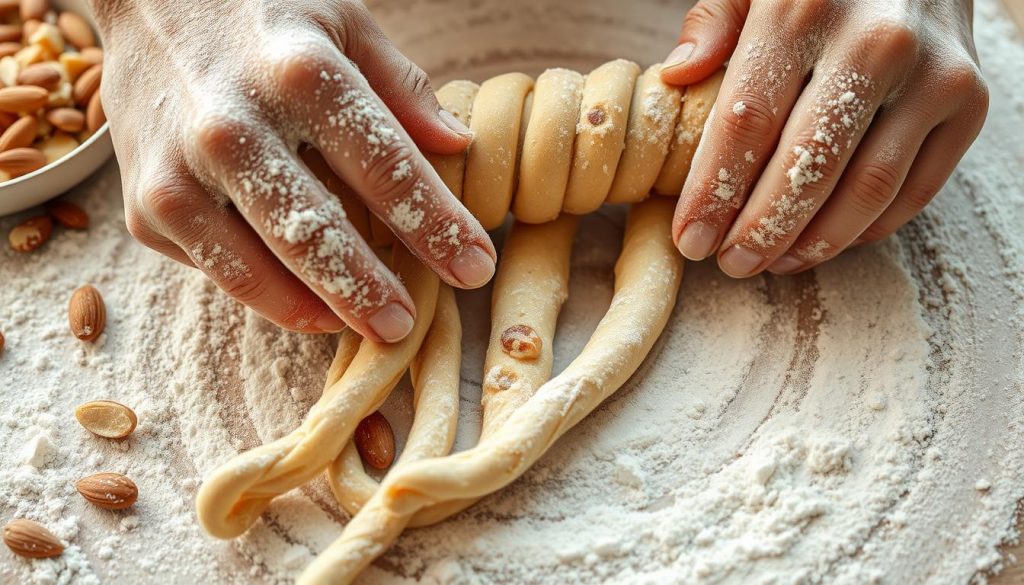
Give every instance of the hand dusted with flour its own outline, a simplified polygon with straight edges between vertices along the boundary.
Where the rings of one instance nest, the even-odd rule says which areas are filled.
[[[391,46],[360,2],[344,1],[171,3],[149,0],[138,2],[92,2],[108,49],[103,90],[122,173],[129,230],[143,243],[183,263],[199,268],[227,293],[283,327],[306,332],[337,331],[346,323],[363,335],[380,341],[398,341],[411,331],[416,309],[402,283],[383,265],[347,216],[344,202],[317,180],[296,152],[301,143],[313,146],[354,195],[426,264],[450,285],[479,287],[493,275],[495,252],[480,224],[462,207],[417,149],[446,154],[464,151],[471,133],[455,116],[440,109],[424,73]]]

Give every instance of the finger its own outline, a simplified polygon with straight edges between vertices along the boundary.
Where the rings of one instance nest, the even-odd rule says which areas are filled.
[[[889,207],[906,177],[921,146],[934,124],[931,116],[908,108],[899,109],[878,115],[853,157],[832,194],[789,249],[766,269],[777,274],[793,273],[813,266],[833,257],[849,246],[859,235]]]
[[[662,79],[667,83],[675,85],[690,85],[707,77],[719,69],[734,51],[750,9],[751,0],[701,0],[687,12],[677,47],[666,58],[662,71]]]
[[[339,199],[328,192],[300,161],[297,155],[275,135],[247,120],[241,120],[226,114],[208,114],[199,118],[191,140],[193,164],[210,170],[209,179],[227,193],[245,219],[279,260],[351,327],[364,336],[378,341],[393,342],[404,338],[412,328],[416,309],[402,284],[377,258],[347,219]]]
[[[343,330],[344,324],[322,300],[282,265],[234,208],[219,205],[192,177],[179,173],[172,177],[157,178],[145,187],[139,197],[147,215],[160,232],[184,254],[188,262],[201,270],[227,294],[276,324],[289,330],[309,332],[330,332]]]
[[[137,241],[149,248],[173,260],[191,268],[196,268],[189,257],[179,246],[156,231],[152,226],[147,214],[140,209],[139,205],[134,202],[134,197],[125,200],[125,216],[127,230]]]
[[[362,199],[370,211],[378,217],[428,266],[449,284],[463,288],[475,288],[483,285],[493,276],[496,254],[489,237],[480,224],[456,199],[357,71],[338,54],[291,57],[280,62],[277,75],[283,88],[291,97],[289,103],[301,104],[310,111],[292,113],[299,121],[316,115],[327,122],[307,129],[313,142],[333,169]]]
[[[851,47],[839,49],[844,61],[833,65],[823,64],[798,102],[781,138],[779,146],[751,194],[750,199],[733,224],[719,251],[719,265],[725,273],[736,278],[750,277],[771,264],[788,249],[831,193],[864,135],[883,98],[902,71],[892,65],[894,60],[916,51],[916,38],[905,26],[879,25],[873,34],[854,40]]]
[[[981,115],[981,121],[959,119],[946,122],[934,129],[926,139],[904,183],[890,206],[855,240],[855,245],[881,240],[891,235],[921,212],[933,199],[951,175],[979,132],[985,115]]]
[[[361,2],[350,3],[351,17],[344,20],[348,31],[340,48],[359,68],[372,88],[419,147],[430,152],[441,154],[454,154],[465,151],[473,135],[469,128],[439,105],[429,79],[425,72],[401,53],[382,30]]]
[[[791,47],[778,41],[786,34],[766,35],[762,29],[771,23],[786,30],[799,30],[806,27],[813,17],[798,11],[778,17],[755,6],[742,42],[752,49],[739,52],[730,64],[714,107],[707,121],[677,206],[673,229],[673,234],[680,252],[690,260],[701,260],[714,253],[733,220],[746,201],[750,190],[775,148],[786,121],[804,86],[807,67]]]

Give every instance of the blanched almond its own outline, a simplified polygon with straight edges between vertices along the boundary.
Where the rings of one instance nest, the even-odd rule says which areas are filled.
[[[47,60],[47,50],[39,45],[29,45],[16,53],[13,58],[16,60],[21,68],[27,67],[29,65]]]
[[[63,12],[58,16],[57,25],[65,40],[81,50],[88,47],[92,47],[96,45],[96,40],[92,29],[86,20],[77,14],[70,12]]]
[[[73,334],[79,339],[85,341],[93,341],[104,331],[106,314],[104,302],[98,290],[90,285],[84,285],[76,290],[69,301],[68,314],[69,325]]]
[[[3,540],[13,553],[26,558],[45,558],[54,557],[62,554],[64,548],[59,539],[39,523],[26,519],[14,519],[6,524],[3,531]]]
[[[138,496],[138,487],[128,478],[118,473],[99,473],[79,480],[75,485],[77,491],[89,502],[99,507],[110,510],[118,510],[127,508],[134,504]]]
[[[47,112],[46,117],[47,121],[59,130],[70,133],[75,133],[81,131],[85,126],[85,115],[79,109],[63,107],[64,108],[56,108]]]
[[[32,116],[21,116],[0,135],[0,152],[6,151],[16,148],[29,147],[36,138],[38,125],[36,118]]]
[[[12,229],[8,237],[11,248],[16,251],[24,253],[33,251],[43,245],[49,238],[52,233],[53,227],[53,222],[49,216],[38,216],[26,220]]]
[[[102,65],[94,65],[82,73],[75,82],[73,88],[73,98],[76,104],[85,107],[92,96],[99,88],[102,75]]]
[[[49,0],[21,0],[20,13],[22,20],[26,21],[31,19],[42,20],[50,9]]]
[[[0,110],[8,112],[17,113],[33,112],[43,107],[46,103],[49,93],[46,89],[34,86],[17,86],[13,87],[7,87],[0,89]]]
[[[66,228],[80,230],[88,228],[89,224],[89,216],[82,208],[71,202],[63,200],[54,200],[46,205],[47,212],[61,225]]]
[[[24,69],[18,74],[17,81],[17,85],[28,85],[42,87],[50,91],[56,88],[61,81],[61,73],[54,65],[47,63],[38,63],[29,66]]]
[[[29,44],[41,47],[54,59],[64,51],[65,45],[64,37],[58,27],[52,24],[46,22],[42,22],[31,35],[29,39]]]
[[[395,455],[395,441],[393,431],[390,424],[384,416],[377,411],[362,420],[357,427],[354,438],[357,449],[363,461],[376,469],[387,469],[393,462]]]
[[[86,59],[81,53],[73,52],[68,52],[60,55],[59,60],[65,71],[69,80],[73,82],[84,71],[95,64]]]
[[[34,148],[28,147],[14,148],[0,153],[0,170],[8,173],[13,177],[15,177],[27,174],[45,166],[48,162],[46,156],[40,151]]]
[[[9,87],[15,86],[17,83],[17,77],[21,68],[20,64],[14,56],[0,57],[0,82],[2,82],[4,86]]]
[[[43,141],[37,145],[38,149],[42,152],[46,159],[48,164],[65,157],[77,148],[79,144],[74,137],[64,133],[58,132]]]
[[[86,113],[86,126],[89,132],[96,132],[106,122],[106,118],[101,101],[101,91],[96,91],[90,99]]]
[[[83,404],[76,408],[75,417],[85,429],[101,437],[115,439],[121,439],[127,437],[135,430],[138,421],[135,412],[130,408],[117,402],[106,400],[98,400]]]

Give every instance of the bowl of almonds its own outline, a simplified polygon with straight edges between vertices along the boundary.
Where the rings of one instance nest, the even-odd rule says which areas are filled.
[[[66,191],[88,177],[109,159],[113,150],[100,98],[103,54],[85,0],[0,0],[0,215],[10,214],[37,205]]]

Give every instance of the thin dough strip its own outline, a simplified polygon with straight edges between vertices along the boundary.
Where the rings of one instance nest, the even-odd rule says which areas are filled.
[[[410,368],[414,394],[414,420],[405,447],[391,471],[407,463],[426,458],[443,456],[449,453],[453,445],[458,421],[461,354],[461,324],[453,290],[446,285],[441,285],[433,321],[420,349]],[[340,456],[332,462],[327,471],[328,481],[337,500],[351,514],[356,514],[379,487],[379,483],[366,472],[354,443],[350,441]]]
[[[466,126],[471,126],[473,104],[479,91],[479,85],[470,81],[458,80],[447,83],[436,92],[436,96],[441,106]],[[425,157],[451,191],[455,197],[461,201],[463,196],[463,184],[466,162],[466,152],[450,155],[444,155],[424,152]]]
[[[404,372],[420,347],[433,316],[438,296],[439,278],[401,246],[395,246],[393,267],[402,278],[417,308],[418,317],[411,333],[400,343],[384,344],[364,339],[348,367],[314,406],[301,426],[286,437],[235,456],[208,477],[197,494],[197,515],[202,526],[211,535],[221,538],[237,537],[252,525],[275,497],[307,482],[326,468],[350,440],[357,423],[379,406]]]
[[[456,499],[479,498],[500,488],[517,478],[560,437],[615,391],[635,372],[661,333],[674,306],[684,264],[672,244],[670,233],[673,201],[654,199],[634,206],[627,223],[623,249],[615,270],[615,291],[610,307],[582,352],[561,374],[542,386],[528,402],[515,411],[503,427],[473,449],[445,457],[421,460],[393,471],[363,509],[349,522],[341,536],[313,561],[297,582],[303,585],[350,583],[372,560],[384,552],[416,512],[427,507]]]

